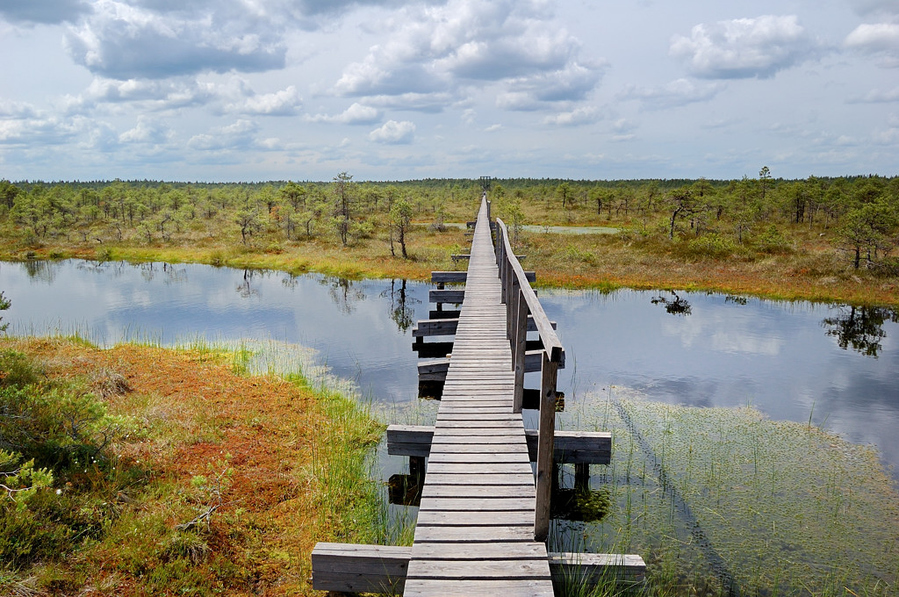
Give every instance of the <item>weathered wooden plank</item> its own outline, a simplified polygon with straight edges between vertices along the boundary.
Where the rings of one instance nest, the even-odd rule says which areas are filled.
[[[464,300],[465,294],[465,290],[449,289],[431,289],[429,292],[429,303],[442,304],[448,303],[457,304],[462,304]]]
[[[491,526],[487,527],[469,526],[416,526],[414,537],[414,542],[465,542],[478,543],[488,541],[496,542],[511,541],[534,541],[534,532],[533,523],[516,526]]]
[[[448,453],[481,453],[485,454],[516,453],[527,454],[527,449],[525,445],[513,444],[476,444],[476,445],[461,443],[445,443],[440,446],[441,452]]]
[[[455,271],[432,271],[431,276],[431,283],[437,284],[442,283],[465,283],[467,279],[467,272]]]
[[[433,473],[429,471],[427,474],[427,480],[429,483],[442,485],[462,485],[467,486],[465,491],[474,486],[487,488],[494,487],[519,486],[525,485],[526,481],[523,482],[522,475],[531,475],[530,471],[515,474],[503,473],[486,473],[472,472],[463,474],[455,473],[448,474],[440,473]],[[528,487],[533,487],[533,481],[531,481]]]
[[[550,579],[550,571],[546,557],[533,559],[498,560],[469,560],[463,561],[441,560],[416,560],[414,564],[409,567],[407,574],[407,582],[414,578],[419,578],[423,576],[422,571],[426,571],[426,577],[432,577],[457,580],[490,579]]]
[[[422,543],[414,546],[416,556],[430,560],[443,559],[449,559],[462,561],[471,560],[494,559],[504,560],[544,558],[548,560],[545,545],[534,542],[485,542],[477,545],[477,549],[470,543]]]
[[[413,567],[413,576],[419,574],[414,568],[424,568],[429,576],[439,570],[441,582],[450,581],[448,586],[468,589],[487,586],[499,590],[508,590],[520,584],[501,585],[496,581],[509,564],[515,569],[528,571],[519,576],[532,579],[531,573],[537,573],[536,562],[547,563],[555,587],[577,587],[588,592],[600,582],[639,583],[645,579],[645,563],[638,554],[546,553],[544,545],[532,542],[488,543],[474,544],[466,543],[419,543],[414,548],[418,561]],[[312,581],[314,590],[345,592],[400,592],[406,585],[413,547],[318,543],[312,551]],[[423,580],[408,577],[410,585]],[[464,574],[467,569],[473,574]],[[477,581],[470,580],[476,575]]]
[[[404,597],[420,597],[437,595],[445,597],[553,597],[554,593],[551,584],[542,580],[480,580],[470,581],[466,580],[416,579],[410,579],[407,583],[403,593]]]
[[[516,464],[525,464],[530,466],[530,461],[525,452],[509,453],[450,453],[442,452],[430,455],[428,462],[428,466],[439,464],[464,464],[476,466],[480,464],[493,463]]]
[[[611,434],[606,432],[556,431],[554,438],[554,449],[553,460],[558,463],[593,464],[608,464],[611,456]],[[390,425],[387,430],[388,453],[394,455],[419,456],[429,456],[434,427],[427,426],[412,426]],[[537,431],[528,429],[525,433],[528,453],[531,461],[535,461],[537,446]]]
[[[638,555],[626,554],[564,553],[549,553],[549,562],[555,585],[582,587],[588,592],[599,583],[620,582],[635,583],[644,581],[646,568],[643,558]]]
[[[456,335],[458,324],[464,317],[460,317],[456,319],[437,319],[419,320],[412,334],[414,338],[431,336]],[[528,323],[528,332],[534,332],[539,330],[533,318],[529,316]],[[549,322],[547,319],[546,325],[551,326],[554,330],[557,322]],[[503,336],[504,332],[497,332],[498,336]],[[490,317],[485,317],[483,321],[489,321]],[[479,339],[486,339],[484,335],[480,335]]]
[[[314,548],[311,556],[313,589],[325,591],[389,593],[403,590],[412,548],[404,547],[326,543],[318,543]]]
[[[425,526],[532,526],[533,520],[533,510],[528,509],[524,510],[488,511],[441,511],[431,510],[419,511],[416,525]]]
[[[459,323],[457,319],[436,319],[434,320],[422,320],[418,321],[417,325],[412,332],[413,337],[439,336],[444,335],[455,335]]]
[[[468,413],[444,412],[440,414],[441,421],[466,421],[470,420],[477,421],[515,421],[522,425],[522,416],[520,413],[502,412],[486,412]]]
[[[526,509],[532,513],[535,505],[535,497],[513,497],[486,499],[475,497],[432,497],[422,503],[418,512],[433,510],[451,510],[487,512],[512,511]]]
[[[517,462],[501,462],[479,463],[468,462],[466,463],[452,463],[437,461],[438,462],[430,461],[427,466],[427,474],[475,474],[479,475],[494,474],[532,474],[530,463],[521,461]]]
[[[470,370],[483,374],[484,368],[491,365],[508,369],[512,360],[507,358],[493,362],[489,360],[483,361],[472,361],[461,363],[451,357],[440,358],[419,362],[418,366],[419,378],[440,381],[445,380],[450,368],[450,364],[453,364],[454,371],[459,372]],[[527,351],[524,361],[524,373],[540,372],[541,368],[543,350]],[[559,368],[564,368],[564,359],[559,365]]]
[[[494,486],[468,486],[463,494],[458,487],[450,485],[438,485],[426,483],[422,491],[422,498],[439,497],[457,498],[463,495],[469,497],[488,499],[515,498],[532,498],[535,494],[534,485]]]

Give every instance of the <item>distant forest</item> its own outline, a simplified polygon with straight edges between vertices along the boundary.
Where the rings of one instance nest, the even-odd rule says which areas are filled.
[[[358,182],[345,172],[326,182],[275,181],[256,183],[202,183],[118,180],[85,182],[0,181],[0,224],[7,242],[20,247],[85,243],[183,243],[213,237],[260,248],[312,240],[348,244],[362,238],[383,237],[392,243],[415,223],[439,228],[447,222],[463,222],[473,216],[484,180],[472,179],[432,179],[386,182]],[[788,248],[791,237],[801,230],[808,239],[816,235],[846,253],[853,268],[882,269],[893,275],[899,274],[899,262],[891,254],[899,239],[899,177],[866,176],[791,180],[773,178],[767,166],[756,177],[737,180],[636,180],[602,181],[549,179],[489,179],[489,193],[495,212],[510,225],[605,225],[621,228],[633,236],[687,243],[711,255],[738,254],[744,250],[775,252]]]

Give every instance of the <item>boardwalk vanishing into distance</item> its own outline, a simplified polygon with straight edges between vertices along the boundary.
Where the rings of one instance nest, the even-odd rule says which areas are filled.
[[[406,581],[404,595],[553,595],[552,582],[545,544],[534,539],[536,492],[520,409],[514,413],[515,379],[498,267],[492,244],[486,202],[481,207],[475,228],[462,308],[433,436]]]
[[[554,439],[557,369],[564,364],[564,351],[510,247],[502,221],[496,223],[497,249],[492,241],[489,203],[485,192],[474,229],[468,272],[435,273],[433,280],[465,281],[465,289],[452,296],[462,300],[458,318],[419,323],[418,331],[433,328],[432,334],[455,334],[448,359],[439,360],[446,373],[436,424],[431,428],[389,428],[388,450],[427,460],[413,546],[373,546],[319,543],[312,554],[313,588],[336,591],[401,593],[408,596],[485,595],[501,596],[553,596],[553,581],[565,576],[581,579],[608,573],[631,580],[641,580],[645,567],[639,556],[547,553],[553,461],[608,463],[611,440],[608,434],[580,434],[567,460]],[[536,450],[530,449],[522,417],[524,372],[541,370],[540,419]],[[538,332],[539,341],[527,340],[528,329]]]

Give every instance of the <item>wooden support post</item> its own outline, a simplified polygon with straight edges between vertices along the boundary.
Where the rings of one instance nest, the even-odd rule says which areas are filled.
[[[517,306],[512,348],[514,379],[513,412],[520,413],[523,407],[524,385],[524,375],[526,371],[526,355],[528,311],[527,303],[518,284],[517,283],[515,293]]]
[[[534,536],[536,541],[546,541],[548,535],[551,510],[551,493],[552,485],[556,390],[558,363],[552,361],[544,351],[542,367],[541,398],[539,418],[539,427],[538,450],[536,466],[536,499]]]
[[[589,490],[590,472],[589,463],[575,463],[575,489],[584,491]]]

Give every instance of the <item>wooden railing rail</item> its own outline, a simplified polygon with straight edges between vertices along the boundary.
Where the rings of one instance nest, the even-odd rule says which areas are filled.
[[[552,325],[530,284],[520,263],[511,247],[507,228],[500,218],[496,220],[496,255],[502,287],[502,298],[507,310],[507,331],[512,353],[512,364],[515,375],[513,412],[520,412],[522,407],[528,322],[529,314],[536,325],[542,345],[541,379],[536,480],[535,539],[545,542],[549,530],[553,464],[553,456],[557,375],[560,364],[564,362],[564,350]]]

